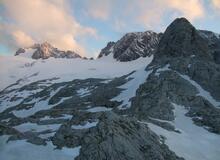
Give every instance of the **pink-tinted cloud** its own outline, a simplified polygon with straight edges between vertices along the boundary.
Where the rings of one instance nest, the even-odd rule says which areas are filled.
[[[12,34],[13,37],[15,42],[16,42],[17,45],[22,46],[26,46],[24,47],[28,46],[33,45],[34,41],[32,38],[25,33],[21,31],[17,30],[15,31],[13,31]]]
[[[7,22],[4,26],[10,25],[10,27],[5,27],[1,32],[7,32],[11,35],[14,40],[14,45],[17,47],[23,47],[28,45],[32,42],[40,42],[47,41],[51,43],[55,46],[59,48],[67,50],[67,49],[74,50],[82,55],[86,52],[83,46],[76,41],[76,38],[82,36],[96,36],[96,30],[92,28],[83,26],[78,23],[70,13],[70,9],[68,6],[68,1],[62,0],[34,0],[36,1],[28,0],[3,0],[2,3],[6,12],[7,17],[5,19],[10,21],[13,23],[7,24]]]
[[[102,20],[106,20],[111,16],[113,4],[115,3],[115,0],[101,0],[103,1],[97,0],[87,0],[85,3],[85,13],[89,16],[93,18]]]
[[[171,17],[175,18],[176,17],[181,17],[181,16],[185,17],[191,21],[201,18],[205,15],[205,11],[201,0],[169,0],[163,1],[165,0],[156,0],[152,1],[140,0],[139,3],[135,4],[136,7],[129,7],[133,9],[134,13],[136,9],[138,12],[136,15],[137,22],[142,25],[144,25],[151,28],[160,24],[163,19],[165,14],[169,13]],[[131,13],[133,12],[128,12]]]
[[[220,0],[211,0],[213,7],[220,12]]]
[[[170,16],[174,18],[182,16],[187,18],[191,21],[201,18],[205,16],[205,12],[204,5],[202,0],[152,0],[119,0],[121,1],[113,0],[88,0],[90,1],[85,1],[87,6],[87,11],[88,15],[94,18],[101,19],[99,20],[113,19],[114,28],[118,31],[118,30],[123,29],[130,24],[137,24],[148,27],[152,28],[159,25],[163,19],[166,13],[170,13]],[[213,0],[218,1],[220,0]]]

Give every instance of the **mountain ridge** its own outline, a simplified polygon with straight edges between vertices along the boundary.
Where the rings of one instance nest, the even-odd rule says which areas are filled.
[[[15,56],[21,55],[26,56],[28,56],[34,59],[38,59],[42,58],[43,59],[47,59],[51,57],[58,58],[82,58],[81,56],[73,51],[67,50],[69,51],[63,51],[58,49],[54,47],[50,44],[47,42],[45,42],[41,44],[35,44],[32,46],[24,48],[20,48],[16,51]],[[30,55],[27,55],[28,53],[24,53],[29,49],[30,50],[32,49],[31,53],[29,53]]]
[[[0,92],[0,135],[0,139],[5,141],[1,155],[12,156],[17,153],[16,157],[21,154],[20,149],[27,148],[41,155],[41,150],[45,150],[52,154],[50,147],[57,148],[57,150],[66,152],[68,147],[70,153],[77,153],[71,156],[76,160],[97,160],[101,159],[112,160],[116,159],[127,160],[156,160],[195,160],[199,159],[214,160],[219,159],[220,131],[220,86],[219,41],[219,36],[212,32],[197,30],[186,18],[178,18],[171,23],[163,34],[159,35],[153,32],[128,33],[117,42],[111,42],[101,52],[101,57],[93,61],[85,61],[79,58],[69,60],[63,59],[51,59],[36,61],[24,59],[17,64],[15,56],[12,62],[13,66],[5,72],[0,72],[1,77],[8,76],[8,80],[15,79],[10,85]],[[111,57],[114,61],[106,61],[107,57]],[[9,66],[7,61],[3,67]],[[11,144],[18,146],[16,150]],[[24,152],[30,156],[32,152]],[[10,150],[12,154],[6,155]],[[40,158],[36,156],[34,160]],[[8,139],[9,143],[5,143]]]
[[[134,60],[141,57],[151,56],[155,51],[159,42],[162,33],[158,33],[151,31],[146,31],[144,32],[134,32],[126,33],[121,39],[116,42],[109,42],[106,47],[102,49],[98,57],[99,58],[106,56],[110,54],[113,54],[114,59],[118,60],[119,61],[129,61]]]

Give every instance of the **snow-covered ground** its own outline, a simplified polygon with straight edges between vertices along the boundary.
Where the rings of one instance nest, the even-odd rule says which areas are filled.
[[[93,127],[95,127],[98,123],[98,121],[94,122],[86,122],[86,124],[84,125],[72,125],[71,128],[74,129],[87,129]]]
[[[20,87],[26,84],[36,81],[40,80],[54,78],[56,77],[60,79],[54,80],[54,82],[58,82],[69,81],[74,79],[97,78],[109,79],[127,74],[133,71],[147,66],[152,60],[154,56],[144,58],[140,58],[134,61],[128,62],[119,62],[113,59],[111,55],[95,60],[85,60],[77,58],[75,59],[50,58],[46,60],[38,59],[40,60],[34,60],[30,58],[18,56],[0,56],[0,78],[1,76],[0,83],[0,90],[1,90],[20,79],[22,80],[17,87]]]
[[[113,108],[108,108],[100,106],[96,107],[89,108],[88,110],[85,111],[95,113],[96,112],[100,112],[111,111],[112,109]]]
[[[189,76],[185,75],[179,74],[180,76],[192,84],[197,89],[198,93],[197,95],[202,97],[209,101],[212,105],[216,107],[220,107],[220,102],[214,99],[209,92],[202,88],[203,87],[199,85],[196,81],[192,80]]]
[[[156,73],[154,74],[157,76],[161,75],[160,74],[160,72],[162,72],[170,70],[169,66],[170,68],[170,64],[166,64],[164,67],[157,69]]]
[[[51,97],[55,95],[58,91],[64,87],[65,86],[63,86],[59,88],[54,91],[51,91],[50,96],[49,98],[45,100],[41,100],[37,101],[36,102],[32,108],[28,109],[17,110],[13,111],[13,114],[17,117],[23,118],[26,117],[30,116],[34,114],[39,111],[49,109],[55,106],[56,105],[57,105],[70,98],[71,97],[66,97],[61,99],[58,103],[51,105],[48,104]]]
[[[112,80],[113,78],[125,75],[134,71],[131,75],[127,77],[129,81],[123,85],[118,87],[124,89],[120,94],[111,100],[122,101],[122,104],[117,108],[122,109],[126,109],[130,107],[130,99],[135,96],[136,91],[141,84],[145,82],[152,70],[146,71],[145,69],[148,64],[152,61],[153,57],[140,58],[134,61],[128,62],[117,62],[110,55],[96,60],[70,59],[60,59],[50,58],[46,60],[33,60],[27,57],[15,56],[0,56],[0,67],[2,68],[0,71],[0,90],[1,90],[20,79],[23,80],[13,87],[17,88],[35,81],[54,78],[59,78],[48,82],[47,80],[44,85],[50,85],[51,83],[69,81],[75,79],[97,78],[108,79],[103,81],[104,84]],[[209,132],[203,128],[196,126],[190,118],[184,115],[188,111],[182,106],[174,104],[175,119],[173,122],[150,118],[158,121],[171,123],[178,130],[182,133],[171,132],[151,123],[147,123],[152,130],[157,134],[166,137],[165,143],[179,156],[183,157],[187,160],[195,160],[199,159],[206,160],[215,160],[219,159],[220,153],[220,136]],[[66,160],[73,159],[80,153],[80,146],[75,148],[63,148],[62,150],[54,149],[55,147],[51,142],[47,142],[47,146],[38,145],[34,145],[23,140],[12,141],[6,143],[8,136],[0,136],[0,160],[14,160],[18,159],[44,160],[48,159],[59,160]],[[49,109],[58,104],[72,97],[63,97],[60,101],[53,105],[48,105],[49,99],[59,91],[63,86],[51,91],[50,97],[46,100],[42,99],[35,99],[26,103],[28,104],[36,102],[32,108],[27,109],[15,110],[11,112],[17,117],[24,118],[32,115],[41,110]],[[62,124],[56,124],[42,125],[28,122],[12,127],[21,132],[31,131],[34,132],[41,132],[47,130],[51,130],[51,133],[41,134],[40,137],[45,138],[52,137],[61,125]],[[200,85],[185,75],[180,75],[181,77],[188,81],[198,89],[198,96],[202,96],[215,106],[220,106],[220,102],[216,101],[209,92],[205,91]],[[13,105],[8,100],[15,96],[19,96],[23,98],[36,93],[34,92],[25,92],[14,93],[0,103],[0,113],[10,107],[20,103],[21,100],[15,101]],[[102,106],[90,106],[84,111],[93,113],[110,111],[113,109]],[[72,125],[71,129],[86,129],[94,127],[98,124],[98,121],[92,122],[86,121],[85,125]],[[77,94],[82,97],[91,94],[91,88],[82,88],[77,90]],[[47,116],[40,119],[42,121],[56,119],[71,119],[73,115],[63,115],[63,117],[54,118]],[[161,72],[169,70],[169,65],[167,65],[162,68],[159,68],[155,74],[159,76]],[[5,119],[7,122],[9,119]]]
[[[208,132],[207,130],[194,124],[191,118],[184,116],[187,111],[184,106],[176,105],[178,104],[173,104],[174,108],[175,120],[173,121],[173,125],[182,133],[171,132],[173,131],[168,131],[158,126],[148,122],[148,126],[158,135],[162,135],[166,138],[165,142],[169,147],[172,150],[179,156],[183,157],[187,160],[218,160],[220,155],[220,135]]]
[[[91,92],[88,88],[88,87],[84,88],[79,88],[81,89],[77,90],[77,94],[81,97],[84,97],[91,94]]]
[[[38,145],[34,145],[25,141],[25,140],[10,141],[7,143],[8,136],[0,136],[0,159],[3,160],[72,160],[79,155],[80,150],[80,146],[73,148],[69,148],[63,147],[60,151],[59,149],[55,149],[56,147],[50,142],[48,142],[46,146]]]
[[[33,54],[36,50],[36,49],[27,48],[27,50],[26,48],[24,53],[20,53],[19,56],[27,58],[31,58]]]
[[[118,96],[113,98],[112,100],[117,101],[123,101],[122,103],[118,108],[122,110],[129,108],[131,104],[130,99],[136,95],[136,91],[139,87],[140,85],[144,83],[149,75],[152,71],[153,70],[147,71],[145,71],[145,68],[147,67],[142,67],[142,68],[136,71],[131,75],[126,78],[130,78],[132,79],[123,85],[119,87],[123,89],[124,89]]]
[[[13,127],[14,128],[19,131],[22,132],[32,131],[37,132],[41,132],[47,130],[55,131],[58,130],[61,125],[62,124],[53,124],[43,125],[39,125],[35,123],[33,123],[27,122],[29,123],[24,123],[20,125]]]

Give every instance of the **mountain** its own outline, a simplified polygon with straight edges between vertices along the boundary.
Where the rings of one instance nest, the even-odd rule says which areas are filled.
[[[187,116],[191,117],[195,124],[202,126],[206,126],[210,132],[220,133],[219,117],[215,115],[220,115],[219,107],[220,107],[220,67],[215,58],[212,51],[209,47],[209,40],[201,36],[201,31],[196,30],[190,23],[189,21],[184,18],[180,18],[175,20],[166,30],[161,39],[158,46],[157,52],[151,64],[145,69],[153,71],[144,84],[137,90],[137,97],[133,100],[133,105],[134,112],[138,110],[138,116],[142,117],[146,117],[150,116],[156,118],[167,120],[173,120],[173,103],[187,107],[188,111]]]
[[[158,34],[151,32],[129,33],[116,42],[111,42],[102,50],[98,59],[89,61],[80,58],[68,59],[46,59],[36,60],[19,56],[9,57],[0,57],[0,63],[5,70],[0,70],[1,83],[0,100],[0,157],[5,160],[16,159],[39,159],[43,160],[52,159],[98,160],[103,159],[112,160],[116,159],[127,160],[156,160],[195,160],[199,159],[212,160],[219,160],[220,130],[220,90],[219,35],[210,31],[198,30],[185,18],[176,18],[167,28],[163,34]],[[149,41],[143,42],[144,37]]]
[[[206,39],[206,42],[208,42],[208,46],[210,51],[213,56],[214,59],[216,63],[220,64],[220,35],[212,32],[210,31],[203,30],[199,30],[199,34],[205,39]]]
[[[72,51],[63,51],[53,47],[52,45],[47,42],[45,42],[41,44],[34,44],[33,46],[25,48],[20,48],[16,51],[15,56],[20,56],[29,57],[35,59],[41,59],[39,58],[46,59],[51,57],[58,58],[81,58],[81,56],[76,53]]]
[[[112,54],[114,58],[115,59],[119,61],[131,61],[137,59],[141,57],[152,56],[150,55],[154,54],[159,42],[160,38],[162,34],[158,34],[152,31],[148,31],[144,32],[134,32],[125,34],[119,41],[115,42],[109,42],[106,47],[102,49],[98,57],[99,58],[104,57],[102,56],[107,56]]]

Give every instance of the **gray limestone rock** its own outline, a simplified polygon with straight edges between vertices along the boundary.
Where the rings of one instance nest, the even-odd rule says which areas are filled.
[[[116,160],[114,159],[123,160],[134,160],[132,159],[141,160],[145,160],[147,159],[152,160],[156,159],[161,160],[169,159],[170,160],[178,160],[182,159],[177,156],[171,151],[170,151],[166,145],[160,142],[160,138],[149,129],[146,125],[138,123],[136,119],[130,118],[121,117],[113,113],[109,112],[104,114],[100,117],[100,121],[97,127],[92,129],[83,137],[82,144],[83,144],[81,149],[80,154],[75,160],[85,160],[83,159],[92,160],[102,159],[111,160]]]
[[[130,61],[140,58],[138,57],[143,57],[150,56],[155,53],[157,47],[161,36],[163,34],[158,34],[154,32],[150,31],[145,31],[147,32],[134,32],[125,34],[119,41],[115,42],[109,42],[105,48],[101,50],[100,54],[99,54],[98,58],[109,55],[109,54],[113,54],[113,56],[116,60],[121,61]]]
[[[31,49],[34,50],[33,55],[32,53],[32,58],[35,59],[41,59],[39,58],[46,59],[51,57],[58,58],[82,58],[81,56],[73,51],[63,51],[53,47],[52,45],[47,42],[45,42],[41,44],[34,44],[33,46],[25,48],[21,48],[16,52],[15,56],[17,56],[22,53],[26,54],[25,53],[27,49]]]

